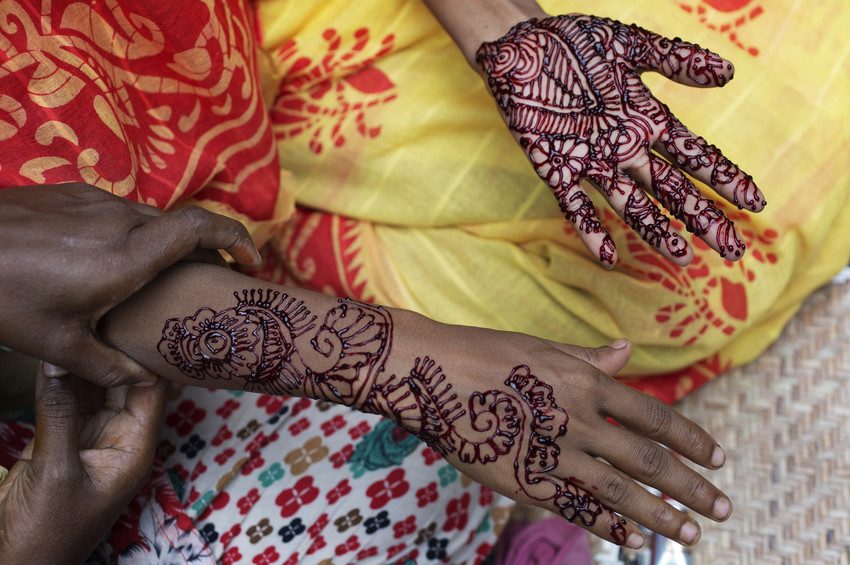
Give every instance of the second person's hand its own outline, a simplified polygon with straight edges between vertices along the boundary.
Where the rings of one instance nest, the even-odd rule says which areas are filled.
[[[49,377],[44,374],[43,366],[39,366],[36,378],[36,431],[34,440],[29,444],[0,487],[0,562],[7,565],[41,563],[80,563],[88,556],[146,481],[153,463],[158,429],[164,408],[166,383],[162,381],[147,387],[119,387],[104,389],[73,376]]]
[[[88,185],[66,185],[0,189],[0,342],[30,356],[44,360],[101,386],[156,382],[157,377],[124,354],[106,345],[99,337],[97,327],[102,316],[151,281],[159,272],[200,249],[226,249],[240,264],[258,267],[260,258],[246,229],[239,222],[196,207],[189,207],[162,213],[153,207],[133,203]]]

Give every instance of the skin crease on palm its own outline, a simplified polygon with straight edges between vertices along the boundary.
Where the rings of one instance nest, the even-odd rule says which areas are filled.
[[[491,90],[509,126],[537,172],[552,189],[567,219],[572,223],[583,243],[609,269],[617,262],[617,250],[580,181],[587,180],[600,191],[611,206],[639,235],[661,254],[682,267],[690,263],[694,255],[685,238],[672,227],[669,218],[650,200],[649,193],[690,230],[726,259],[734,261],[743,257],[746,248],[731,222],[711,199],[705,198],[684,173],[701,180],[738,207],[759,213],[767,203],[752,178],[723,156],[718,149],[691,132],[642,84],[640,73],[653,70],[682,84],[699,87],[723,87],[734,75],[733,65],[712,52],[679,40],[669,40],[641,28],[593,16],[567,15],[523,22],[498,41],[483,44],[476,55]]]

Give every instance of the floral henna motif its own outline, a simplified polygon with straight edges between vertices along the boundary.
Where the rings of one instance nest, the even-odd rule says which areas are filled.
[[[589,16],[563,16],[540,20],[531,20],[517,25],[503,39],[482,45],[477,57],[488,78],[488,86],[539,176],[551,187],[564,213],[586,245],[609,267],[617,260],[615,247],[580,182],[585,179],[592,182],[627,223],[658,251],[682,265],[691,259],[688,245],[644,191],[651,190],[668,209],[723,256],[734,260],[742,256],[745,246],[735,232],[733,224],[712,201],[701,196],[698,189],[682,173],[651,153],[654,148],[687,172],[710,185],[737,206],[760,212],[766,203],[751,178],[724,157],[718,149],[686,129],[661,102],[655,99],[640,79],[639,73],[652,70],[683,83],[695,86],[723,86],[733,77],[732,65],[712,52],[678,40],[669,40],[635,26]]]
[[[466,414],[441,369],[428,357],[416,359],[414,367],[406,377],[400,379],[394,375],[385,383],[376,388],[370,404],[374,413],[384,413],[389,416],[401,426],[424,441],[438,452],[444,456],[455,451],[456,447],[452,435],[452,424]],[[382,410],[380,406],[390,407]]]
[[[416,359],[414,367],[406,377],[391,376],[385,382],[377,384],[368,405],[372,411],[383,414],[427,443],[444,456],[453,455],[466,464],[488,464],[507,457],[511,459],[516,483],[525,495],[532,499],[555,507],[565,519],[590,527],[594,526],[600,516],[607,512],[611,521],[610,538],[617,543],[624,544],[626,540],[626,522],[601,502],[575,478],[557,479],[551,475],[558,468],[560,451],[557,443],[567,432],[568,415],[555,401],[552,387],[536,378],[527,366],[516,366],[504,383],[506,388],[473,393],[464,407],[440,368],[429,357]]]
[[[391,346],[391,318],[384,309],[344,300],[328,312],[321,325],[302,302],[279,291],[253,289],[234,294],[237,306],[219,311],[203,307],[192,317],[171,319],[166,322],[158,349],[167,362],[177,367],[181,372],[194,379],[242,379],[245,390],[275,394],[305,394],[312,397],[359,407],[383,367]]]

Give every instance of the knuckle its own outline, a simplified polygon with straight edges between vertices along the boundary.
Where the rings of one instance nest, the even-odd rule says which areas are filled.
[[[706,434],[692,425],[688,427],[685,439],[685,444],[692,452],[701,454],[710,453],[713,448],[713,442],[711,442],[706,438]]]
[[[657,480],[665,475],[669,467],[669,455],[665,449],[656,444],[646,443],[639,449],[638,456],[638,468],[643,476],[653,481]]]
[[[39,404],[41,409],[53,419],[58,419],[69,418],[77,414],[77,405],[74,397],[59,389],[59,379],[63,379],[68,377],[48,378],[48,383],[41,397]]]
[[[179,212],[180,216],[187,225],[193,229],[201,229],[206,224],[207,218],[207,212],[203,209],[197,206],[192,205],[182,208]]]
[[[590,392],[593,405],[598,412],[603,410],[608,402],[610,401],[612,396],[616,391],[611,385],[617,383],[607,375],[601,371],[596,370],[592,373],[590,382],[592,390]]]
[[[251,241],[251,237],[246,227],[240,222],[236,220],[230,220],[232,224],[231,230],[234,244],[241,241]]]
[[[691,501],[699,501],[710,497],[710,493],[704,480],[700,477],[693,477],[687,480],[686,489],[687,495]]]
[[[612,506],[618,506],[627,502],[630,496],[629,491],[629,483],[624,477],[614,474],[605,478],[603,490],[605,498]]]
[[[93,378],[98,385],[106,388],[110,388],[122,385],[125,379],[125,376],[122,371],[115,367],[108,367],[103,369],[94,371]]]
[[[660,400],[653,400],[650,405],[646,428],[646,435],[651,438],[659,436],[667,427],[672,418],[672,409]]]
[[[668,504],[660,500],[658,500],[653,502],[653,506],[649,512],[650,521],[654,525],[656,530],[673,522],[674,516],[672,507]]]
[[[598,352],[594,349],[586,348],[582,347],[576,351],[576,357],[582,361],[588,364],[595,366],[598,362]]]

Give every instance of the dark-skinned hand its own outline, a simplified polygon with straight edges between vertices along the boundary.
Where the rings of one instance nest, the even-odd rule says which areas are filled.
[[[102,316],[152,280],[159,272],[200,250],[226,250],[240,265],[259,266],[260,258],[245,227],[239,222],[196,207],[188,207],[166,212],[128,201],[96,188],[81,184],[0,189],[0,343],[61,368],[101,386],[154,383],[158,377],[124,354],[106,345],[98,336],[97,327]]]
[[[36,375],[36,435],[0,486],[0,562],[9,565],[39,563],[79,563],[88,556],[146,481],[153,463],[158,429],[165,403],[165,381],[150,386],[126,386],[103,389],[74,376],[47,377],[41,364]]]

